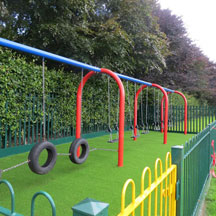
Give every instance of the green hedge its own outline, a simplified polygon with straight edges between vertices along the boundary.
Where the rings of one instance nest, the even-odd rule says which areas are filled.
[[[18,128],[19,120],[25,121],[26,116],[32,116],[31,121],[33,123],[38,119],[42,119],[43,114],[42,103],[42,63],[40,66],[37,59],[29,61],[27,57],[4,48],[0,48],[0,114],[1,132],[4,133],[5,129],[5,125],[9,125],[11,132]],[[52,111],[54,114],[54,119],[61,119],[64,125],[68,125],[75,126],[76,114],[76,94],[78,86],[81,80],[81,72],[75,71],[64,70],[63,66],[59,66],[60,69],[57,70],[45,68],[45,82],[46,104],[46,114]],[[86,84],[83,93],[83,101],[82,116],[83,124],[92,126],[92,124],[108,124],[108,79],[106,75],[98,74],[90,79]],[[110,78],[110,96],[111,118],[111,125],[116,125],[118,112],[118,89],[116,83]],[[133,83],[129,83],[129,96],[131,107],[130,107],[132,118],[133,120],[133,101],[135,90],[135,86]],[[129,111],[128,94],[125,80],[123,83],[125,87],[126,95],[125,101],[126,111],[126,120],[129,121]],[[173,96],[173,104],[178,105],[184,103],[180,96]],[[149,89],[149,97],[148,106],[153,105],[153,89]],[[191,105],[196,105],[199,103],[194,97],[186,95],[192,103]],[[145,106],[145,96],[146,90],[142,93],[144,106]],[[162,97],[161,92],[158,97]],[[57,123],[55,127],[60,127]],[[140,88],[137,84],[136,89]],[[156,91],[156,100],[158,95]],[[85,75],[88,71],[84,71]]]

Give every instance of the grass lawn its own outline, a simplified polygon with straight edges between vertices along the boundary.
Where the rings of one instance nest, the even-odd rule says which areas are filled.
[[[208,216],[215,216],[216,214],[216,179],[212,177],[209,190],[208,191],[207,195],[205,199],[206,208],[206,212]],[[215,171],[216,173],[216,168]]]
[[[30,205],[33,194],[38,191],[43,190],[49,193],[52,197],[56,205],[57,215],[60,216],[72,215],[71,207],[88,197],[105,202],[109,203],[109,215],[117,215],[120,211],[121,192],[123,185],[128,178],[132,178],[135,182],[136,186],[136,197],[140,193],[140,179],[142,171],[146,166],[153,168],[155,160],[159,157],[164,161],[166,153],[171,150],[171,146],[183,144],[193,135],[187,135],[171,133],[168,134],[168,144],[163,145],[163,134],[156,132],[151,132],[146,135],[142,135],[135,142],[130,138],[131,132],[125,132],[124,157],[124,166],[120,168],[117,167],[117,152],[109,151],[92,151],[84,164],[80,165],[73,164],[67,156],[57,156],[59,157],[53,170],[46,175],[38,175],[31,172],[27,165],[22,166],[10,171],[3,173],[2,179],[8,180],[13,186],[15,193],[15,199],[16,203],[15,208],[16,212],[26,215],[30,215]],[[21,154],[0,159],[0,169],[4,169],[26,160],[28,156],[28,152]],[[117,143],[112,144],[107,143],[108,135],[90,139],[88,139],[91,148],[102,148],[117,149]],[[43,216],[50,215],[50,207],[46,199],[42,197],[36,200],[35,214]],[[5,186],[1,185],[0,192],[0,206],[10,208],[10,198],[9,193]],[[57,146],[57,153],[67,153],[69,148],[70,144],[65,144]]]

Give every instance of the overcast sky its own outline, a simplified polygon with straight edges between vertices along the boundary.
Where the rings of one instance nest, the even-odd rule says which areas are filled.
[[[162,9],[168,8],[175,14],[182,17],[188,32],[190,38],[196,43],[198,47],[200,47],[204,54],[206,55],[212,60],[216,62],[216,0],[158,0],[161,5]]]

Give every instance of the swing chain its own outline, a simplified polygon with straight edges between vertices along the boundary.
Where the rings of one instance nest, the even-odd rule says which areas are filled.
[[[82,67],[81,74],[81,103],[82,105],[83,97],[83,83],[84,71]],[[82,132],[82,107],[81,109],[81,134]]]
[[[130,100],[129,89],[128,80],[127,82],[127,86],[128,100],[129,114],[130,125],[130,129],[133,129],[132,121],[131,114],[131,109]]]
[[[113,143],[118,141],[118,135],[119,137],[118,130],[118,123],[119,109],[118,107],[120,106],[118,105],[117,109],[117,121],[115,127],[115,128],[117,132],[116,139],[113,139],[112,135],[111,122],[111,109],[110,102],[111,104],[110,95],[110,78],[108,75],[108,131],[110,135],[108,143]],[[119,99],[120,101],[119,96],[120,98],[119,94],[119,90],[118,93],[118,103],[119,104]]]
[[[147,85],[146,92],[146,106],[145,121],[145,134],[149,133],[148,118],[148,87]]]
[[[158,90],[157,104],[157,120],[156,127],[156,131],[159,131],[160,129],[160,124],[159,121],[160,123],[159,118],[159,113],[160,115],[159,110],[159,92]]]
[[[143,115],[143,99],[142,88],[141,91],[141,125],[143,129],[144,132],[144,128]],[[142,86],[141,85],[141,87],[142,87]]]
[[[170,106],[169,113],[168,126],[171,127],[173,126],[173,111],[172,98],[172,94],[170,94]]]
[[[21,163],[17,164],[13,166],[2,170],[1,168],[0,170],[0,179],[2,175],[2,173],[3,173],[16,168],[30,162],[30,160],[26,160],[28,161],[25,161]]]
[[[138,121],[135,126],[135,127],[137,130],[137,136],[135,137],[137,137],[141,136],[140,135],[138,124]],[[135,82],[134,91],[134,101],[135,103],[136,95],[136,84]],[[135,136],[134,131],[133,129],[132,133],[133,131],[132,135],[133,133],[132,138],[134,138]]]

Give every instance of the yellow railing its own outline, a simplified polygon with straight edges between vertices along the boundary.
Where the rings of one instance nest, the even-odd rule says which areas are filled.
[[[152,182],[152,176],[150,168],[146,167],[143,171],[141,177],[141,191],[140,195],[136,198],[135,191],[135,184],[132,179],[128,179],[125,183],[122,190],[121,199],[121,211],[117,216],[126,216],[130,215],[135,216],[135,211],[140,205],[140,216],[144,216],[144,200],[148,199],[147,207],[146,211],[148,216],[152,216],[152,215],[156,216],[160,215],[160,216],[164,215],[175,216],[176,214],[176,185],[177,169],[176,165],[172,165],[171,160],[171,154],[169,151],[166,156],[165,165],[165,171],[163,172],[161,159],[157,159],[155,163],[155,180],[156,181]],[[132,189],[132,200],[130,204],[125,208],[125,197],[127,188],[131,183]],[[144,190],[146,172],[148,175],[148,187]],[[152,194],[154,191],[154,204],[151,202],[152,198]],[[154,212],[152,212],[152,206],[154,206]],[[160,170],[160,174],[158,177],[158,170]],[[158,197],[159,194],[159,199]]]

